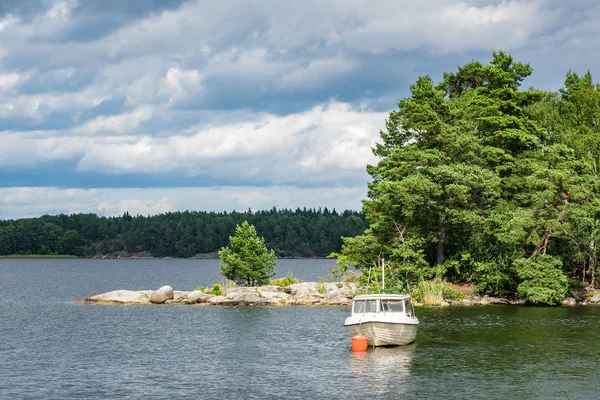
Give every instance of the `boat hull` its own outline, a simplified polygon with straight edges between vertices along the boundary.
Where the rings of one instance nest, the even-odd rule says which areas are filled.
[[[346,325],[347,328],[352,335],[353,336],[361,334],[367,337],[370,345],[373,346],[386,346],[407,345],[415,342],[416,338],[418,325],[416,324],[390,323],[386,322],[365,322],[360,324]]]

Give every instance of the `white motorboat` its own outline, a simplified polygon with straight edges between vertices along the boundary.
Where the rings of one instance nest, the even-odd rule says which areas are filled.
[[[345,320],[345,325],[353,336],[361,334],[368,338],[369,345],[376,346],[406,345],[415,342],[419,321],[415,314],[410,295],[406,294],[385,294],[385,273],[382,273],[382,293],[356,296],[352,303],[352,315]],[[382,271],[386,268],[382,262]]]
[[[406,294],[399,295],[389,294],[373,294],[357,296],[353,299],[352,314],[345,321],[345,325],[353,336],[361,334],[367,337],[370,345],[375,346],[406,345],[415,342],[419,321],[415,315],[410,296]]]

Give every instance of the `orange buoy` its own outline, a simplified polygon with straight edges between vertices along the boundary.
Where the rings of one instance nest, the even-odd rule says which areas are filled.
[[[368,347],[368,338],[360,334],[357,335],[353,337],[352,338],[352,352],[366,352]]]

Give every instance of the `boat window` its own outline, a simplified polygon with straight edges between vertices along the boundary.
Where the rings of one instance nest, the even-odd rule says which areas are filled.
[[[412,308],[412,304],[410,300],[405,300],[406,304],[405,306],[406,310],[406,314],[409,318],[413,317],[414,313],[414,309]]]
[[[403,302],[402,301],[394,300],[385,300],[383,301],[382,302],[382,312],[404,312]]]
[[[377,309],[377,304],[376,300],[362,300],[360,301],[355,301],[354,304],[353,309],[353,313],[375,313]]]
[[[353,313],[364,313],[365,311],[365,301],[356,301],[354,302]]]
[[[370,313],[375,313],[376,311],[376,300],[368,300],[364,303],[366,303],[365,312]]]

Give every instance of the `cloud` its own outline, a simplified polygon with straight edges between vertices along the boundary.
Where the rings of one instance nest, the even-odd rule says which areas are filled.
[[[70,131],[14,132],[0,136],[0,166],[36,166],[48,161],[77,160],[77,170],[82,171],[109,174],[179,174],[189,177],[203,176],[225,182],[256,181],[262,184],[324,184],[335,185],[343,181],[365,182],[365,166],[376,161],[371,152],[387,114],[357,109],[348,104],[333,102],[301,113],[282,116],[264,113],[242,122],[193,127],[182,133],[160,136],[131,134],[152,116],[152,109],[144,108],[115,116],[98,117]]]
[[[63,213],[94,213],[106,216],[122,215],[126,211],[134,215],[150,215],[172,211],[196,210],[215,211],[244,211],[250,208],[254,210],[269,209],[273,207],[294,209],[304,207],[311,208],[326,207],[339,210],[351,209],[355,210],[360,207],[360,201],[367,189],[363,187],[325,188],[301,188],[286,186],[253,187],[249,186],[235,186],[237,187],[175,188],[105,189],[61,189],[53,187],[18,187],[0,188],[0,219],[10,219],[39,216],[45,214],[53,215]]]
[[[145,121],[151,118],[153,111],[153,107],[145,106],[127,113],[116,115],[98,117],[73,130],[74,133],[86,135],[87,134],[109,133],[120,134],[125,134],[133,132]]]
[[[22,78],[21,74],[16,73],[12,73],[0,74],[0,91],[7,90],[17,85],[17,84]]]
[[[114,186],[139,182],[141,186],[161,185],[170,180],[173,185],[242,185],[262,187],[363,187],[367,179],[364,166],[375,161],[371,151],[388,113],[407,92],[418,75],[430,75],[436,80],[472,58],[487,62],[492,50],[509,50],[518,61],[531,62],[535,73],[525,84],[553,90],[560,86],[568,69],[600,75],[600,6],[591,0],[567,4],[558,0],[472,0],[374,1],[345,0],[289,2],[270,0],[245,4],[236,0],[151,2],[136,0],[125,2],[98,2],[67,0],[24,0],[0,7],[0,186],[24,186],[42,176],[60,186],[114,182]],[[180,206],[170,196],[149,198],[120,196],[119,200],[104,199],[104,213],[131,207],[148,211]],[[258,188],[256,201],[270,194]]]
[[[292,182],[327,183],[333,184],[341,179],[352,178],[364,181],[364,170],[367,163],[374,161],[371,149],[385,120],[385,114],[356,111],[346,104],[331,103],[325,107],[319,106],[305,112],[282,117],[266,114],[253,121],[203,128],[188,135],[174,135],[162,138],[144,135],[140,137],[125,136],[122,141],[98,140],[88,147],[77,165],[80,171],[98,171],[116,174],[125,173],[159,173],[177,172],[190,176],[205,175],[226,180],[234,180],[240,177],[260,177],[261,181],[280,184]]]

